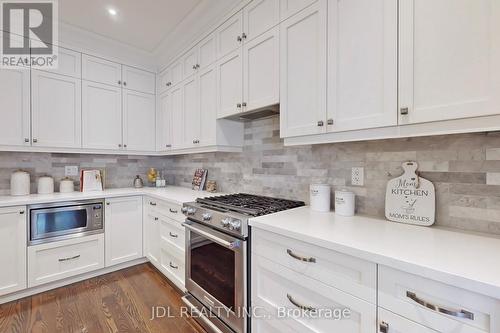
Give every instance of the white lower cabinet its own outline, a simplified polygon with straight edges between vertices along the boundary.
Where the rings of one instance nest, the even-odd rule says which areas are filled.
[[[159,217],[154,215],[154,213],[149,211],[145,211],[144,218],[143,235],[143,243],[144,241],[143,250],[144,254],[150,261],[153,265],[159,268],[161,251],[160,253],[160,228]]]
[[[185,263],[184,252],[173,246],[168,242],[162,238],[161,241],[161,246],[160,269],[164,275],[180,289],[184,291],[185,289]]]
[[[27,232],[26,207],[22,206],[20,207],[10,207],[0,209],[0,243],[3,249],[0,253],[0,267],[3,267],[0,271],[0,296],[21,290],[26,288],[26,258]]]
[[[83,237],[28,247],[28,287],[33,287],[66,278],[104,268],[104,234],[97,234]]]
[[[126,197],[122,198],[106,199],[105,213],[106,267],[140,258],[143,256],[142,231],[143,230],[142,221],[143,217],[142,212],[142,197]]]
[[[378,310],[378,317],[379,323],[377,332],[380,333],[438,333],[438,331],[433,330],[390,312],[380,308]]]

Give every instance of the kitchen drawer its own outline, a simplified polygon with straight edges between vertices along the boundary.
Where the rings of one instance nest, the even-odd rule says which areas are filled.
[[[419,276],[407,273],[383,266],[379,266],[379,306],[442,333],[473,333],[486,332],[495,333],[500,332],[500,301],[492,298]],[[425,307],[418,303],[427,304]],[[457,316],[467,317],[461,318]]]
[[[376,322],[376,306],[363,300],[317,281],[258,255],[252,255],[252,306],[257,309],[262,308],[271,315],[273,319],[279,319],[298,332],[308,332],[323,333],[338,332],[363,333],[375,330]],[[331,317],[325,312],[327,309],[341,312],[348,311],[349,315],[340,319]],[[314,316],[309,312],[301,313],[300,306],[311,307],[318,310]],[[293,312],[291,316],[283,316],[283,309]]]
[[[171,203],[166,201],[154,199],[152,198],[148,198],[147,205],[151,211],[154,211],[161,215],[168,217],[181,222],[185,222],[185,217],[181,210],[182,206],[178,204]]]
[[[99,234],[79,238],[44,244],[28,247],[28,286],[32,287],[95,270],[100,269],[104,267],[104,234]]]
[[[177,247],[173,246],[168,242],[162,238],[161,243],[161,269],[165,276],[169,279],[178,287],[182,290],[184,290],[185,278],[185,256],[183,252],[179,251]]]
[[[421,325],[399,316],[389,311],[379,308],[378,311],[379,324],[378,325],[378,333],[437,333],[437,331],[427,328]]]
[[[160,229],[161,238],[168,242],[170,245],[174,246],[183,253],[185,252],[185,230],[179,221],[173,220],[167,217],[160,217],[161,224]]]
[[[292,270],[310,277],[338,289],[351,294],[374,304],[376,303],[376,264],[372,263],[353,257],[276,234],[254,228],[252,232],[253,237],[252,252],[262,256],[277,263],[284,265]],[[299,258],[308,258],[315,261],[313,262],[303,261]]]

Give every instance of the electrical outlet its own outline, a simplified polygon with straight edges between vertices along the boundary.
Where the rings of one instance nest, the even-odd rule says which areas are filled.
[[[352,170],[352,175],[351,184],[354,186],[363,186],[364,184],[364,168],[362,167],[353,167]]]
[[[78,176],[78,166],[65,166],[65,176],[68,177],[74,176]]]

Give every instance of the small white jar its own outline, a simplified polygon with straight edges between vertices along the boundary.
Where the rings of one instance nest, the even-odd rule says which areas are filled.
[[[320,212],[329,212],[331,208],[331,190],[330,185],[326,184],[310,184],[310,206],[312,210]]]
[[[54,193],[54,181],[52,177],[44,176],[46,177],[42,177],[38,178],[38,184],[37,188],[38,190],[38,194],[50,194]]]
[[[335,191],[335,214],[342,216],[354,216],[355,212],[355,194],[346,190],[342,190],[338,191]]]

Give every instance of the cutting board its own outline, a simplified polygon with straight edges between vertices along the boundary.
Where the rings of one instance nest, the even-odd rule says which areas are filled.
[[[403,175],[389,181],[387,185],[386,196],[385,215],[388,220],[403,223],[424,226],[429,226],[435,223],[435,188],[432,182],[417,175],[418,164],[415,162],[405,162],[402,166],[404,171]]]

